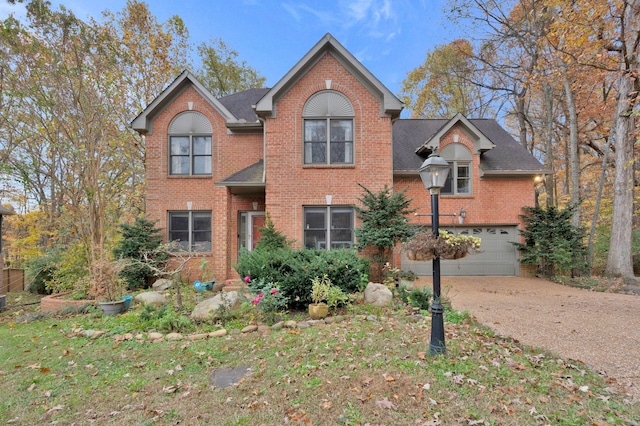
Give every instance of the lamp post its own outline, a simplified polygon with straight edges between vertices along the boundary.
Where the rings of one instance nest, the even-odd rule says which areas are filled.
[[[425,188],[429,190],[431,196],[432,214],[432,228],[435,238],[439,238],[439,198],[440,190],[445,184],[449,170],[449,164],[437,154],[432,153],[424,162],[418,170]],[[431,356],[446,353],[443,313],[443,307],[441,303],[440,260],[438,253],[434,253],[433,264],[433,301],[431,306],[432,318],[430,348],[429,352]]]

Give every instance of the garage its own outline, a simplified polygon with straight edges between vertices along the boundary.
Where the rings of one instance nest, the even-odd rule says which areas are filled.
[[[519,274],[518,252],[513,242],[519,241],[519,234],[516,226],[484,226],[458,227],[440,227],[455,234],[472,235],[481,238],[481,252],[458,260],[441,259],[441,275],[450,276],[472,276],[476,275],[493,276],[514,276]],[[432,261],[410,261],[402,254],[402,270],[411,271],[420,276],[432,276]]]

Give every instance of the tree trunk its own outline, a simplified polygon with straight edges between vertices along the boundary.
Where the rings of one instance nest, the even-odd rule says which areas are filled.
[[[617,103],[616,148],[614,191],[613,213],[610,245],[605,274],[612,276],[633,276],[631,248],[632,242],[633,181],[633,142],[634,118],[631,114],[632,107],[630,100],[630,95],[633,85],[630,73],[622,71],[618,80],[619,96]]]
[[[635,121],[633,110],[637,103],[638,97],[638,71],[640,64],[637,40],[640,35],[640,16],[638,16],[640,0],[631,0],[624,4],[625,8],[621,24],[623,36],[621,53],[620,72],[618,79],[618,95],[616,113],[616,151],[613,214],[610,244],[605,274],[612,276],[633,277],[632,256],[632,223],[634,179],[634,157],[633,152],[635,137],[634,129]]]
[[[545,132],[546,140],[544,141],[545,151],[545,157],[544,161],[545,169],[549,174],[546,178],[545,182],[546,202],[546,207],[555,206],[555,202],[554,191],[555,193],[554,176],[553,133],[553,126],[554,122],[553,115],[553,88],[548,84],[544,84],[544,94],[546,115]]]
[[[578,133],[577,116],[574,97],[566,72],[566,66],[563,66],[563,85],[565,93],[569,122],[569,157],[571,177],[571,184],[570,188],[571,194],[571,203],[577,206],[580,200],[580,165],[578,147]],[[575,228],[580,226],[580,209],[579,207],[574,210],[572,220],[572,224]]]

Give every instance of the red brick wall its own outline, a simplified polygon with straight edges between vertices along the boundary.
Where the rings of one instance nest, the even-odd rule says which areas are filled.
[[[359,183],[374,191],[381,189],[386,184],[392,183],[391,118],[380,116],[381,106],[379,101],[328,52],[276,103],[277,117],[266,119],[266,142],[267,146],[266,167],[267,178],[266,187],[266,207],[276,227],[294,240],[299,248],[303,242],[303,206],[326,205],[326,195],[332,195],[332,205],[354,205],[362,192]],[[354,164],[347,166],[329,166],[303,165],[303,128],[302,111],[306,101],[314,94],[327,88],[324,80],[332,80],[331,90],[338,91],[349,99],[355,109],[354,126]]]
[[[303,242],[303,206],[326,205],[326,195],[332,195],[332,205],[355,205],[362,193],[359,183],[375,192],[392,183],[398,189],[408,188],[407,195],[421,214],[430,213],[430,198],[420,179],[393,179],[392,167],[391,118],[380,116],[381,102],[373,95],[328,52],[275,103],[276,116],[265,121],[265,141],[261,134],[228,134],[223,117],[191,87],[178,94],[174,100],[154,118],[152,134],[147,135],[147,215],[165,229],[168,210],[187,210],[187,202],[192,201],[192,210],[212,210],[213,250],[205,255],[218,281],[237,277],[231,265],[237,260],[238,211],[253,210],[253,201],[259,202],[258,210],[267,210],[276,227],[301,247]],[[332,80],[331,90],[339,91],[350,100],[354,108],[354,164],[347,166],[331,166],[303,165],[303,129],[302,110],[306,101],[315,93],[326,89],[326,80]],[[521,206],[534,204],[533,178],[511,179],[479,178],[479,155],[473,155],[473,194],[469,196],[440,196],[440,213],[455,213],[462,207],[467,211],[465,224],[520,224]],[[213,127],[213,177],[182,177],[168,176],[168,125],[176,115],[188,109],[187,102],[193,102],[193,109],[207,115]],[[223,187],[215,187],[214,183],[254,163],[263,157],[263,142],[266,142],[266,198],[234,196]],[[473,151],[472,141],[461,131],[454,128],[442,141],[440,149],[452,142],[454,133],[459,133],[460,141]],[[199,277],[199,259],[194,259],[185,273],[191,280]],[[429,222],[428,218],[412,217],[412,222]],[[447,225],[449,218],[441,218],[441,224]]]
[[[261,134],[228,134],[224,119],[211,104],[207,101],[191,86],[183,91],[163,110],[153,120],[153,133],[146,136],[147,164],[146,214],[153,220],[158,220],[158,226],[166,230],[167,223],[167,211],[180,210],[187,210],[187,202],[191,202],[193,211],[203,210],[212,211],[212,231],[213,247],[212,252],[203,254],[207,259],[216,276],[219,280],[227,277],[229,273],[231,248],[228,242],[235,240],[229,237],[236,231],[229,227],[235,215],[231,211],[231,199],[225,187],[215,187],[214,183],[262,159],[263,141]],[[167,129],[172,120],[180,113],[188,110],[188,102],[193,102],[192,110],[200,112],[208,118],[213,128],[212,145],[212,176],[185,177],[168,175],[168,138]],[[196,259],[190,263],[184,275],[188,275],[192,278],[199,278],[198,268],[200,260]],[[168,236],[165,230],[164,237]]]

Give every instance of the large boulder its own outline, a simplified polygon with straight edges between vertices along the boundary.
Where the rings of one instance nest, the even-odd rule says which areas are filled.
[[[153,283],[152,287],[154,291],[164,291],[172,287],[173,284],[171,280],[162,278],[157,280]]]
[[[153,291],[141,293],[135,296],[134,300],[138,303],[145,305],[161,306],[167,303],[165,296],[160,293]]]
[[[222,292],[213,297],[198,303],[192,312],[191,317],[193,320],[200,321],[216,319],[220,316],[221,312],[220,313],[221,308],[226,309],[232,309],[237,308],[240,303],[240,297],[238,292],[234,291]]]
[[[372,283],[370,282],[365,289],[364,296],[364,303],[369,304],[375,306],[385,306],[390,304],[392,300],[393,295],[391,291],[385,285],[377,283]]]

